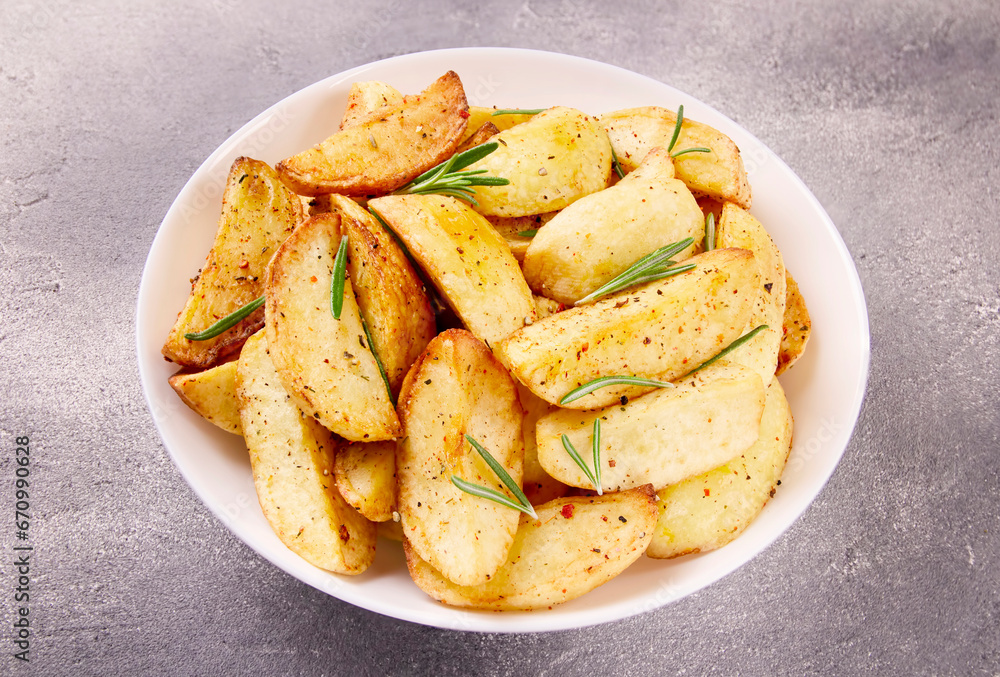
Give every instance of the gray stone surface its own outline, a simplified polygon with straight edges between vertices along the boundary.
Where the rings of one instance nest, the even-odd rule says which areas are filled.
[[[999,202],[1000,10],[995,2],[823,0],[720,4],[668,2],[370,3],[160,2],[73,2],[0,3],[0,479],[0,674],[124,674],[861,674],[1000,674],[1000,441]],[[704,591],[654,612],[597,628],[543,635],[483,635],[441,631],[384,618],[330,598],[279,571],[232,537],[189,490],[160,443],[139,389],[132,320],[142,266],[160,220],[192,170],[229,134],[270,104],[331,73],[388,56],[444,46],[537,47],[606,61],[657,78],[717,107],[762,139],[800,175],[836,221],[860,271],[870,309],[873,352],[868,396],[852,444],[826,489],[792,529],[751,563]],[[12,660],[12,571],[13,437],[29,433],[33,447],[33,640],[30,666]]]

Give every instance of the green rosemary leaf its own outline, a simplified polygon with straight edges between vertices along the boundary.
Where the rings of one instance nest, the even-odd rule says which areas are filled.
[[[472,483],[464,480],[453,474],[450,478],[451,482],[459,489],[464,492],[477,497],[484,498],[513,509],[520,511],[537,518],[537,515],[534,510],[530,505],[526,507],[512,500],[507,496],[495,490]]]
[[[575,463],[579,466],[586,477],[591,483],[595,490],[600,494],[601,489],[597,482],[596,478],[579,454],[566,434],[561,435],[562,444],[567,453]]]
[[[676,158],[685,154],[696,152],[703,153],[708,153],[712,152],[710,148],[702,147],[693,147],[680,150],[670,154],[672,158]]]
[[[684,265],[673,267],[667,269],[643,275],[634,279],[629,286],[638,286],[649,282],[658,280],[673,276],[696,268],[695,264],[684,264]]]
[[[706,223],[704,245],[704,251],[710,251],[716,249],[716,233],[714,213],[710,212],[706,218]]]
[[[499,143],[495,141],[491,141],[474,147],[452,157],[452,163],[449,170],[451,172],[460,171],[486,157],[499,148]]]
[[[632,376],[608,376],[595,379],[570,391],[560,399],[559,404],[564,405],[576,400],[599,389],[614,385],[632,385],[646,387],[655,387],[659,388],[674,387],[672,383]]]
[[[512,114],[519,115],[535,115],[543,112],[547,109],[541,108],[543,109],[498,109],[492,112],[491,116],[495,116]]]
[[[768,325],[760,325],[746,334],[735,340],[720,352],[697,367],[686,374],[690,375],[712,364],[721,359],[726,355],[735,350],[750,340],[764,329],[769,329]]]
[[[529,229],[527,230],[518,232],[517,235],[521,237],[534,238],[537,234],[539,229]]]
[[[638,284],[637,281],[652,273],[658,274],[670,271],[669,275],[661,275],[665,277],[690,269],[679,270],[668,268],[677,264],[669,258],[694,244],[693,238],[685,238],[684,240],[662,247],[639,259],[620,274],[578,301],[574,305],[582,305],[598,298]],[[649,279],[660,279],[658,276]]]
[[[221,319],[201,332],[184,334],[184,338],[191,341],[201,341],[213,338],[221,334],[234,326],[247,317],[264,304],[265,297],[261,296]]]
[[[362,315],[359,313],[368,348],[372,354],[374,358],[381,378],[386,388],[389,399],[395,407],[396,404],[384,366],[378,354],[372,341],[370,332],[367,323]]]
[[[593,458],[594,462],[595,485],[599,495],[602,495],[601,464],[600,456],[601,440],[601,424],[599,416],[594,422],[592,437]]]
[[[482,176],[487,170],[483,169],[477,170],[461,171],[466,167],[484,158],[496,150],[500,145],[496,142],[488,142],[453,156],[446,161],[422,174],[405,186],[396,191],[395,194],[444,194],[478,205],[472,186],[500,186],[509,184],[509,180],[500,177]]]
[[[470,435],[466,434],[465,438],[476,450],[483,459],[491,468],[505,486],[511,491],[521,504],[531,511],[526,513],[536,517],[537,516],[530,503],[519,486],[514,481],[503,467],[489,452]]]
[[[341,238],[334,260],[331,282],[331,289],[330,306],[333,317],[339,320],[341,315],[343,306],[345,289],[346,262],[347,254],[347,238],[344,234]]]
[[[619,160],[615,151],[612,146],[612,163],[613,169],[619,179],[625,178],[625,174],[621,168]]]
[[[672,137],[667,149],[668,153],[672,151],[677,141],[682,127],[683,119],[683,112],[684,108],[683,105],[679,105],[677,115],[675,126]]]

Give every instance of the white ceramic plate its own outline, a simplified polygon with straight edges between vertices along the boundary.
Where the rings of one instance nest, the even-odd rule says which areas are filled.
[[[723,577],[757,555],[788,528],[818,494],[846,449],[863,399],[869,363],[869,329],[862,289],[850,256],[835,227],[816,199],[789,168],[749,133],[707,105],[664,84],[625,70],[572,56],[525,50],[475,48],[436,51],[402,56],[352,69],[302,89],[258,116],[230,137],[202,164],[178,195],[157,233],[143,272],[137,308],[137,346],[142,384],[154,421],[172,458],[191,487],[230,530],[261,555],[300,580],[349,603],[396,618],[444,628],[481,631],[528,632],[575,628],[628,617],[683,597]],[[780,489],[757,520],[736,541],[718,551],[666,561],[643,558],[615,580],[581,598],[545,611],[514,613],[474,612],[451,609],[432,601],[410,581],[399,544],[381,540],[374,566],[360,577],[339,577],[311,566],[283,547],[261,514],[243,441],[201,420],[183,405],[166,383],[176,367],[163,361],[159,350],[213,241],[227,171],[236,156],[247,155],[273,164],[323,139],[336,127],[352,81],[382,79],[404,92],[418,92],[449,68],[460,74],[471,104],[531,108],[566,105],[594,114],[640,105],[685,106],[686,115],[722,130],[741,148],[753,189],[753,212],[774,236],[809,305],[814,325],[807,355],[782,378],[795,418],[794,446]]]

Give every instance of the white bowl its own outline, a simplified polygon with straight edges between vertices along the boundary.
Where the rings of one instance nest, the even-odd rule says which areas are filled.
[[[344,601],[392,617],[443,628],[497,632],[533,632],[575,628],[620,619],[664,605],[712,583],[747,562],[782,534],[820,492],[847,446],[861,406],[869,365],[869,330],[863,292],[850,255],[830,218],[798,177],[752,135],[714,109],[673,88],[630,71],[572,56],[517,49],[473,48],[418,53],[380,61],[335,75],[293,94],[250,121],[213,152],[183,188],[162,222],[144,268],[137,308],[137,346],[142,387],[164,444],[185,479],[222,523],[259,554],[297,578]],[[272,164],[318,142],[336,128],[351,82],[375,79],[388,82],[403,92],[418,92],[447,70],[456,70],[464,82],[470,104],[531,108],[565,105],[595,114],[628,107],[658,105],[673,109],[683,103],[687,117],[707,123],[729,135],[741,149],[753,189],[753,214],[763,222],[778,244],[807,301],[814,324],[806,355],[782,378],[795,418],[794,446],[778,492],[754,523],[736,540],[718,551],[665,561],[642,558],[617,579],[578,599],[546,611],[506,613],[455,610],[433,602],[409,580],[400,544],[381,540],[374,566],[358,577],[337,576],[308,564],[282,545],[261,514],[243,440],[213,427],[189,410],[168,387],[167,378],[178,369],[163,360],[159,350],[213,241],[227,172],[234,158],[244,154]]]

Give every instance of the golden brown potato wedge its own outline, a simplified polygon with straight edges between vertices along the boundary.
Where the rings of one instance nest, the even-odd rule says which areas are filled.
[[[776,378],[772,378],[767,394],[758,440],[739,457],[717,468],[659,491],[658,509],[660,514],[647,555],[656,558],[669,558],[686,554],[714,550],[735,539],[755,518],[774,494],[789,453],[792,439],[792,416],[783,392]]]
[[[238,405],[235,390],[236,361],[231,361],[203,371],[193,373],[183,372],[175,374],[168,379],[169,384],[187,406],[207,420],[222,429],[238,435],[242,435]]]
[[[215,338],[192,342],[183,335],[200,332],[261,296],[265,269],[275,250],[301,221],[304,214],[300,200],[283,186],[275,172],[265,163],[241,156],[232,164],[223,198],[223,206],[215,241],[202,270],[192,285],[192,291],[161,351],[167,359],[182,365],[202,369],[212,366],[221,358],[239,348],[243,341],[263,325],[264,316],[261,308]]]
[[[786,305],[783,320],[782,335],[778,360],[777,374],[781,374],[792,366],[801,356],[805,351],[811,331],[811,320],[807,306],[799,288],[793,277],[786,271]]]
[[[487,122],[472,132],[472,135],[465,139],[456,150],[456,153],[464,152],[486,142],[501,132],[492,122]]]
[[[468,167],[468,171],[486,169],[487,175],[508,179],[511,184],[502,186],[481,186],[476,188],[477,211],[485,215],[512,217],[539,214],[560,209],[584,196],[606,188],[611,170],[611,145],[606,133],[593,117],[571,108],[556,107],[534,116],[528,121],[500,133],[492,139],[500,144],[496,151]]]
[[[682,182],[675,179],[672,160],[664,148],[654,148],[639,167],[612,187],[586,196],[559,212],[531,241],[524,256],[523,267],[525,278],[535,292],[567,304],[573,304],[611,280],[642,257],[665,245],[690,237],[697,241],[704,239],[704,217],[694,197]],[[677,255],[674,260],[679,261],[693,254],[693,245]]]
[[[543,417],[557,410],[556,406],[548,403],[536,396],[522,384],[516,382],[520,402],[525,413],[523,422],[524,440],[523,491],[530,502],[535,506],[566,495],[568,488],[565,484],[555,479],[544,470],[539,461],[535,435],[536,423]]]
[[[467,331],[453,328],[438,335],[408,373],[400,397],[399,408],[405,435],[399,445],[397,455],[398,507],[406,540],[414,550],[450,580],[465,585],[487,582],[505,560],[518,525],[518,511],[461,491],[450,481],[452,476],[500,491],[507,491],[492,470],[466,440],[469,435],[490,452],[519,485],[522,477],[523,452],[522,412],[514,382],[486,346]]]
[[[385,112],[375,119],[343,129],[314,147],[279,163],[276,168],[283,181],[294,191],[303,195],[321,195],[337,192],[351,197],[391,192],[452,155],[459,144],[467,125],[468,107],[460,78],[450,70],[418,96],[408,97],[401,107]]]
[[[354,82],[349,90],[347,105],[340,124],[341,130],[367,123],[402,106],[404,102],[404,98],[402,94],[390,85],[379,81]]]
[[[386,372],[392,391],[396,395],[409,368],[436,333],[434,312],[422,281],[395,239],[373,215],[349,197],[330,195],[330,211],[340,215],[342,226],[348,237],[347,269],[361,314],[368,326],[374,348]]]
[[[288,548],[315,566],[339,573],[358,574],[365,570],[374,560],[376,534],[374,526],[344,501],[334,485],[334,465],[335,441],[332,434],[300,410],[289,400],[269,358],[263,332],[259,332],[246,342],[238,363],[236,381],[242,426],[249,451],[256,490],[263,513],[278,537]]]
[[[648,484],[658,489],[714,468],[740,454],[756,441],[764,403],[764,387],[756,373],[747,367],[718,362],[673,387],[654,391],[627,403],[593,411],[558,410],[543,417],[537,422],[536,437],[538,459],[545,472],[566,484],[587,489],[596,488],[564,449],[561,439],[564,434],[592,469],[592,433],[595,419],[601,419],[601,486],[604,491],[617,491]]]
[[[286,390],[299,407],[332,431],[351,441],[375,441],[393,439],[400,434],[399,420],[366,338],[350,278],[345,280],[342,315],[336,320],[331,311],[331,286],[334,258],[344,230],[338,214],[321,214],[304,221],[281,246],[268,267],[266,283],[266,335],[271,358]]]
[[[756,370],[764,383],[768,383],[777,366],[781,337],[780,327],[785,313],[786,292],[785,269],[781,253],[761,223],[750,214],[734,203],[725,203],[720,218],[716,242],[719,247],[739,247],[753,252],[761,273],[755,306],[747,325],[746,332],[762,325],[767,325],[768,329],[762,331],[727,356],[728,361],[743,364]]]
[[[595,379],[610,376],[637,376],[669,381],[678,378],[723,349],[740,336],[756,301],[759,272],[752,253],[741,249],[717,249],[687,260],[695,269],[581,307],[569,309],[518,330],[498,345],[497,354],[516,378],[542,399],[554,404],[572,390]],[[595,409],[649,392],[651,388],[632,385],[612,385],[560,406],[576,409]]]
[[[504,241],[485,219],[463,202],[449,196],[433,195],[399,195],[376,198],[368,203],[400,238],[416,261],[428,275],[468,329],[491,346],[536,317],[530,290],[516,261]]]
[[[537,508],[538,520],[522,515],[516,538],[505,563],[491,580],[480,585],[460,586],[446,579],[410,547],[406,548],[407,563],[412,577],[416,584],[433,598],[452,606],[498,610],[525,610],[546,608],[576,598],[614,578],[641,556],[650,541],[657,514],[651,486],[647,486],[624,492],[592,497],[558,498]]]
[[[707,125],[685,118],[672,153],[689,148],[708,147],[711,153],[691,152],[675,157],[676,174],[693,192],[737,203],[748,210],[751,206],[751,192],[739,150],[729,137]],[[651,106],[617,111],[601,115],[599,119],[609,136],[623,170],[630,171],[639,165],[650,150],[657,146],[668,147],[676,125],[676,112],[664,108]]]
[[[492,124],[502,131],[532,119],[533,115],[529,114],[518,114],[508,113],[497,115],[493,115],[498,109],[478,106],[470,106],[469,111],[470,115],[469,120],[469,124],[466,134],[467,139],[472,133],[486,123]]]
[[[357,442],[343,445],[337,450],[334,469],[336,486],[346,502],[368,519],[374,522],[384,522],[392,519],[392,514],[395,510],[396,494],[396,484],[395,465],[396,443],[391,441],[365,443]]]
[[[535,234],[559,212],[555,211],[542,214],[538,214],[519,217],[507,217],[487,216],[486,218],[494,228],[505,240],[510,248],[513,255],[519,262],[523,262],[524,256]]]

